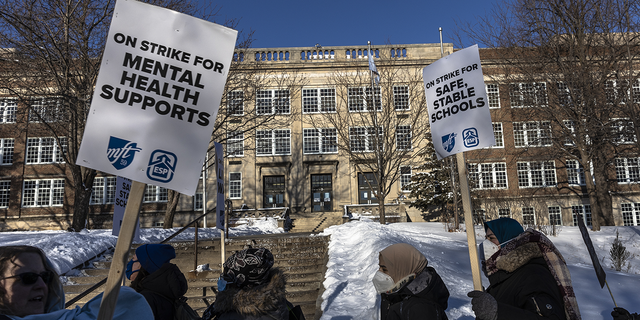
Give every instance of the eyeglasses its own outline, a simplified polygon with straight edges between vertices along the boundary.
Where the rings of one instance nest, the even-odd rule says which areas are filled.
[[[52,271],[45,271],[41,273],[40,274],[32,272],[27,272],[23,273],[13,276],[2,278],[0,280],[19,277],[21,282],[26,285],[31,285],[36,283],[39,277],[43,279],[43,280],[46,284],[50,284],[51,279],[52,281],[55,275]]]

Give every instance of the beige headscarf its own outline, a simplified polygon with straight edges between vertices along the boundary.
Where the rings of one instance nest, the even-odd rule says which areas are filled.
[[[413,246],[405,243],[399,243],[390,246],[382,250],[379,255],[380,264],[385,266],[387,269],[389,274],[396,283],[411,274],[419,274],[428,264],[426,257]]]

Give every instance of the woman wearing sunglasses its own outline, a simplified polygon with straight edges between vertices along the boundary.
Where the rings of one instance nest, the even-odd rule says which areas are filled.
[[[30,246],[0,246],[0,320],[16,319],[21,318],[32,320],[95,320],[99,312],[102,294],[92,299],[83,306],[68,310],[64,308],[64,296],[63,287],[56,272],[43,252],[38,248]],[[119,294],[113,319],[124,320],[153,320],[153,315],[149,306],[143,296],[128,287],[122,287]]]

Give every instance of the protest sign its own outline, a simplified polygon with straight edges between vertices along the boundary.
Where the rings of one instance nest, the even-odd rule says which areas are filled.
[[[459,51],[442,58],[423,69],[423,78],[429,115],[429,120],[434,147],[439,160],[451,155],[462,152],[487,147],[495,144],[494,136],[480,61],[478,47],[476,45]]]
[[[132,181],[126,178],[118,176],[116,179],[116,185],[114,201],[113,225],[112,230],[112,235],[118,236],[121,228],[128,199],[131,189]],[[139,220],[136,223],[135,231],[134,240],[140,240],[140,233]]]
[[[81,146],[76,164],[123,177],[146,184],[151,184],[174,190],[187,195],[194,195],[213,129],[234,50],[237,31],[180,13],[137,1],[119,0],[116,4]]]

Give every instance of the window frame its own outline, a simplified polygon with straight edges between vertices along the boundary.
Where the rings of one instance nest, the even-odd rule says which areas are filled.
[[[227,106],[228,114],[232,116],[245,116],[244,99],[244,90],[234,90],[227,93]],[[235,105],[239,100],[239,104],[237,106]]]
[[[487,83],[489,84],[485,84],[486,94],[487,92],[487,98],[489,109],[500,109],[501,107],[500,102],[500,98],[499,85],[496,83]]]
[[[65,179],[59,178],[53,178],[51,179],[28,179],[23,181],[22,188],[22,196],[21,207],[26,208],[51,207],[59,207],[64,205],[64,199]],[[33,187],[27,189],[27,185],[33,183]],[[28,190],[33,190],[32,196]],[[50,184],[47,186],[42,184]],[[27,202],[31,203],[33,204],[27,204]]]
[[[555,161],[551,160],[545,161],[521,161],[517,162],[518,186],[520,188],[532,188],[557,187],[557,177]],[[540,175],[539,179],[543,182],[539,185],[534,183],[538,177],[533,175],[540,170]],[[551,164],[553,168],[548,168],[546,164]],[[540,166],[538,167],[532,167],[534,166]],[[549,175],[551,171],[552,175]]]
[[[408,151],[413,151],[413,144],[412,137],[413,139],[412,129],[411,125],[397,125],[396,130],[396,137],[395,141],[397,150]],[[403,132],[401,137],[400,132],[406,130],[409,132]]]
[[[347,87],[347,104],[349,112],[378,112],[382,111],[382,99],[381,90],[379,86],[375,86],[372,91],[371,86],[361,86],[357,87]],[[373,94],[373,99],[371,103],[367,97]],[[372,110],[369,106],[369,104],[373,104],[376,110]]]
[[[615,163],[616,179],[619,184],[627,184],[636,183],[640,182],[640,157],[626,157],[624,158],[615,158]]]
[[[335,88],[323,87],[318,88],[302,88],[302,109],[304,114],[337,113],[337,96]],[[312,96],[306,95],[312,92],[316,93]],[[310,102],[315,99],[315,104]],[[314,111],[310,109],[316,109]]]
[[[509,86],[510,104],[511,108],[521,108],[544,107],[548,107],[548,101],[547,86],[545,82],[520,82],[518,83],[510,83]]]
[[[12,124],[17,122],[17,114],[18,98],[2,98],[0,101],[0,124]]]
[[[410,98],[410,90],[408,85],[394,85],[392,89],[393,93],[393,97],[394,109],[396,111],[411,111]]]
[[[168,202],[168,189],[158,186],[147,184],[144,192],[143,199],[143,203],[164,203]]]
[[[228,157],[244,157],[244,132],[240,131],[231,131],[227,133],[227,138],[226,149]]]
[[[27,141],[25,157],[25,164],[29,165],[38,164],[42,164],[65,163],[63,154],[67,153],[68,143],[66,137],[58,137],[58,140],[54,137],[28,137]],[[50,145],[43,145],[44,139],[49,139],[53,143]],[[50,154],[51,161],[43,161],[43,157]],[[51,151],[46,150],[47,146],[51,148]],[[32,141],[38,145],[31,145]],[[63,150],[59,150],[61,146]],[[35,156],[36,159],[32,158]]]
[[[525,121],[523,122],[513,122],[513,130],[514,146],[517,148],[540,147],[549,147],[553,145],[552,138],[551,121]]]
[[[256,93],[256,115],[286,115],[291,114],[291,94],[289,89],[259,89]],[[285,101],[282,107],[275,101]],[[264,104],[268,100],[270,104]],[[283,92],[286,95],[280,96]],[[269,93],[268,97],[264,94]]]
[[[256,156],[274,156],[291,155],[291,129],[266,129],[262,130],[256,130]],[[278,142],[286,142],[281,145],[286,147],[287,152],[278,152]],[[261,151],[261,149],[265,149],[268,143],[269,153]],[[285,134],[288,136],[284,137],[285,138],[276,136],[279,134]]]
[[[303,128],[303,154],[334,154],[338,153],[338,143],[337,128]],[[312,147],[316,145],[316,149]]]
[[[13,163],[14,154],[15,146],[15,139],[13,138],[1,138],[0,141],[0,166],[3,165],[12,165]]]
[[[467,167],[471,188],[475,190],[493,190],[500,189],[504,190],[508,189],[508,184],[507,167],[506,162],[497,162],[485,163],[482,162],[478,163],[467,163]],[[488,177],[487,173],[491,175],[490,180],[491,186],[484,186],[485,177]],[[482,170],[489,167],[486,166],[491,166],[489,171]]]
[[[372,130],[378,129],[378,141],[383,142],[384,136],[384,132],[383,127],[363,126],[356,127],[349,127],[349,147],[352,152],[374,152],[378,149],[374,149],[375,145],[375,139],[371,139],[371,136],[375,136]],[[363,132],[353,134],[354,130],[363,131]],[[359,147],[356,149],[354,149],[354,145]],[[360,139],[361,136],[364,139]]]
[[[229,184],[229,199],[242,199],[243,190],[242,187],[242,172],[229,172],[228,178]],[[233,179],[232,181],[232,175],[239,175],[239,179]],[[234,188],[237,189],[237,193],[233,193]]]

